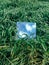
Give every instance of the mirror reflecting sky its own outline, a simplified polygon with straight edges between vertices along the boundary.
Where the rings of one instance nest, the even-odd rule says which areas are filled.
[[[36,35],[36,23],[28,22],[17,22],[17,33],[20,38],[22,38],[26,37],[26,35],[30,37],[30,38],[34,37],[35,39]]]

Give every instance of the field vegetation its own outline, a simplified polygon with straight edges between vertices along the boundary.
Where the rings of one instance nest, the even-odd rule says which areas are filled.
[[[0,0],[0,65],[49,65],[49,0]],[[24,21],[29,22],[36,22],[37,26],[37,32],[36,32],[37,34],[36,39],[28,39],[30,38],[21,39],[17,40],[16,36],[15,38],[17,30],[16,27],[16,23],[17,21],[24,22]]]

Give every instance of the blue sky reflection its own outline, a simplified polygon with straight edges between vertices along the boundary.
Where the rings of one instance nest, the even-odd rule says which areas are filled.
[[[31,38],[32,37],[36,37],[36,23],[28,22],[17,22],[17,24],[18,36],[21,38],[23,38],[27,36],[24,34],[26,34]]]

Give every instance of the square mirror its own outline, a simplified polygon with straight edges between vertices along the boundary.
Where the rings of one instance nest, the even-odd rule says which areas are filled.
[[[17,34],[18,38],[26,38],[24,37],[35,38],[36,36],[36,23],[28,22],[17,22],[16,26],[17,24]]]

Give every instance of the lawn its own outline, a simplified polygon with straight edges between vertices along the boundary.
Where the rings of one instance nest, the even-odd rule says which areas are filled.
[[[49,65],[49,0],[0,0],[0,65]],[[35,22],[37,27],[36,30],[37,31],[36,34],[36,39],[30,39],[27,37],[28,38],[17,39],[16,34],[17,30],[16,25],[17,21],[22,22],[26,21],[27,22]]]

